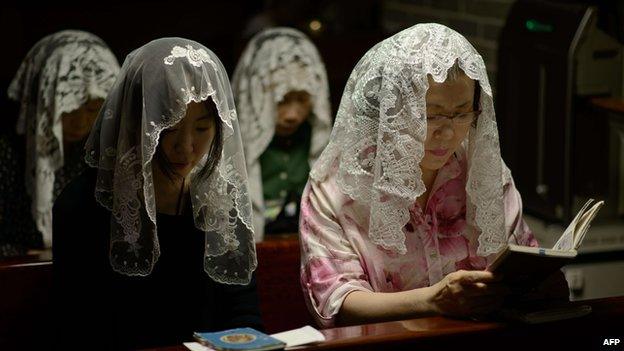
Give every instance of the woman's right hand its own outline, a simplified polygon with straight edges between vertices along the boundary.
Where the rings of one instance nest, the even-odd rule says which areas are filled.
[[[500,308],[503,303],[505,297],[509,292],[509,288],[500,283],[500,277],[495,276],[492,272],[484,271],[471,271],[459,270],[445,276],[442,280],[430,287],[431,293],[429,300],[430,307],[435,313],[455,317],[482,316]]]

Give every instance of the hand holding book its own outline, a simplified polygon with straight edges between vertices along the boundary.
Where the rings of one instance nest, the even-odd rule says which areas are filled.
[[[570,263],[577,255],[577,251],[589,229],[592,221],[604,203],[603,201],[594,202],[591,198],[581,209],[552,248],[529,247],[510,244],[498,253],[486,270],[504,275],[504,282],[510,286],[515,294],[511,296],[502,312],[505,319],[511,319],[528,323],[535,323],[576,317],[584,315],[592,311],[588,306],[568,304],[568,287],[560,267]]]
[[[553,247],[554,248],[531,247],[509,244],[499,252],[487,268],[488,271],[499,273],[505,275],[505,281],[513,285],[522,285],[528,288],[533,288],[543,281],[547,277],[572,261],[577,255],[576,249],[580,246],[594,218],[604,202],[599,201],[590,206],[594,200],[590,199],[578,213]]]
[[[475,270],[471,271],[460,270],[446,275],[442,280],[428,288],[430,296],[426,299],[433,313],[438,314],[455,317],[465,317],[477,315],[485,315],[499,309],[502,305],[509,291],[508,287],[500,283],[500,278],[491,272]]]

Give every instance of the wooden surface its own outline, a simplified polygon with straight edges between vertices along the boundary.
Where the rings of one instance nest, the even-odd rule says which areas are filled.
[[[525,325],[496,322],[480,322],[439,317],[432,317],[321,330],[327,339],[323,343],[291,349],[308,351],[321,350],[439,350],[459,349],[498,350],[581,350],[604,349],[602,344],[606,338],[620,338],[624,344],[624,296],[576,303],[591,305],[594,311],[587,316],[570,320],[534,325]],[[0,350],[25,349],[45,349],[46,332],[49,328],[49,294],[51,287],[51,262],[46,261],[45,254],[0,261]],[[270,333],[299,326],[310,318],[302,302],[302,297],[288,294],[300,294],[300,287],[286,293],[276,282],[284,280],[265,277],[266,288],[261,287],[259,293],[264,297],[263,318],[272,320]],[[279,237],[259,246],[259,256],[264,256],[263,260],[284,261],[276,271],[274,264],[259,267],[259,275],[274,274],[278,276],[298,274],[298,242],[296,236]],[[183,345],[174,345],[150,350],[159,351],[187,351]],[[286,296],[299,304],[294,307],[287,305]],[[32,331],[44,338],[32,338]],[[275,301],[280,303],[276,313]]]
[[[624,114],[624,99],[618,98],[594,98],[590,101],[593,105],[606,110],[612,112]]]
[[[513,324],[498,322],[480,322],[439,317],[432,317],[401,321],[372,324],[322,330],[326,338],[325,342],[314,345],[290,348],[297,351],[330,350],[472,350],[557,350],[565,348],[569,350],[586,350],[603,349],[604,338],[619,338],[624,341],[624,297],[578,302],[592,306],[593,312],[588,316],[562,321],[532,325]],[[153,349],[153,351],[180,351],[187,350],[183,345]]]
[[[52,287],[52,263],[48,261],[42,261],[34,257],[21,258],[0,261],[0,350],[42,350],[49,346],[51,305],[50,294]],[[34,333],[38,337],[33,337]]]
[[[258,263],[256,274],[258,283],[257,287],[262,319],[267,333],[274,333],[285,330],[295,329],[313,323],[306,306],[302,289],[300,285],[300,249],[297,235],[266,235],[264,241],[256,244]]]
[[[5,267],[32,264],[48,262],[52,262],[52,254],[51,250],[32,251],[28,255],[20,256],[5,258],[0,258],[0,267]]]

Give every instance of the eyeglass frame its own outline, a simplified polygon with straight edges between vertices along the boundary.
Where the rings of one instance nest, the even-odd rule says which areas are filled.
[[[478,118],[482,112],[482,110],[475,110],[456,114],[452,116],[445,115],[439,114],[431,115],[427,114],[426,118],[428,123],[433,120],[434,123],[441,122],[445,120],[450,120],[453,126],[467,125],[474,122]],[[457,122],[459,117],[464,115],[468,115],[473,114],[473,118],[468,121],[461,123]],[[436,119],[431,118],[435,117]]]

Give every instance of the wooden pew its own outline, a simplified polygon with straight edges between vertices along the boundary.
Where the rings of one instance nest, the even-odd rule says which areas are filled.
[[[624,339],[624,297],[575,302],[592,305],[593,313],[577,319],[534,325],[524,325],[451,319],[437,316],[403,321],[380,323],[322,330],[328,341],[323,343],[300,348],[304,350],[377,350],[381,349],[404,350],[441,350],[462,347],[497,350],[534,349],[601,349],[605,339],[614,338]],[[52,279],[52,262],[0,262],[0,350],[48,350],[51,341],[50,294]],[[299,247],[296,237],[268,241],[258,245],[259,266],[258,271],[260,306],[269,333],[290,329],[311,323],[299,285]],[[181,344],[153,350],[165,351],[186,350]]]
[[[48,349],[51,341],[51,319],[52,262],[49,255],[22,257],[0,261],[0,350]],[[305,305],[299,281],[299,271],[300,253],[298,239],[296,235],[270,237],[267,241],[257,244],[258,264],[257,273],[260,308],[267,332],[271,333],[292,329],[313,323]]]
[[[370,324],[321,330],[327,341],[317,344],[291,348],[288,350],[309,351],[334,350],[352,350],[356,351],[369,350],[416,350],[420,351],[461,350],[494,350],[498,351],[519,350],[617,350],[615,346],[604,346],[605,340],[619,338],[621,347],[624,337],[624,297],[611,298],[574,302],[589,305],[593,308],[593,313],[580,318],[534,325],[526,325],[497,322],[482,322],[454,319],[438,316],[399,321]],[[189,351],[183,345],[172,345],[167,347],[148,349],[152,351]]]
[[[0,350],[44,350],[49,349],[51,335],[50,320],[51,310],[50,295],[52,287],[52,263],[48,261],[38,261],[31,258],[23,260],[15,259],[0,262]]]
[[[258,292],[262,317],[267,333],[273,333],[293,329],[306,325],[314,325],[305,303],[300,283],[300,252],[298,235],[286,235],[282,236],[267,236],[265,241],[256,244],[258,260],[257,276],[258,282]]]

